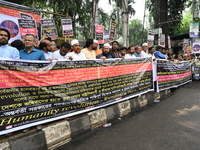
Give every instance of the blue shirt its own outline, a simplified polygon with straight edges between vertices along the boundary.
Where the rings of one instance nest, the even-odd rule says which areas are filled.
[[[5,45],[0,46],[0,58],[4,58],[15,59],[20,59],[19,51],[15,48],[10,46],[7,44]]]
[[[155,57],[158,58],[162,59],[166,59],[166,56],[159,51],[155,51],[154,54]]]
[[[31,60],[44,60],[45,61],[46,60],[44,54],[45,53],[41,50],[39,50],[35,48],[34,47],[30,53],[27,53],[26,49],[20,50],[20,59]]]
[[[133,54],[137,57],[141,57],[136,53]]]
[[[99,55],[95,57],[98,59],[99,59],[103,56],[105,56],[103,54],[99,54]],[[105,58],[107,59],[114,58],[110,55],[109,55]]]

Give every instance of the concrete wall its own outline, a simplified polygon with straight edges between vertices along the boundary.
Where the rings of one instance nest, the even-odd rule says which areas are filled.
[[[46,149],[51,150],[55,149],[60,146],[69,142],[79,136],[89,132],[96,128],[101,127],[103,124],[113,122],[121,118],[129,116],[139,109],[145,108],[145,106],[150,105],[154,99],[161,99],[166,97],[171,94],[171,90],[166,90],[159,93],[150,92],[146,94],[112,105],[107,107],[92,111],[91,112],[75,116],[57,121],[45,125],[41,131],[37,131],[36,129],[32,129],[27,133],[22,133],[21,131],[13,133],[13,135],[9,137],[4,136],[0,136],[0,150],[44,150]]]

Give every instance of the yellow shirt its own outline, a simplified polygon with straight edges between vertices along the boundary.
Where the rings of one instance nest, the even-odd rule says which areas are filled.
[[[85,48],[80,51],[83,52],[85,55],[87,60],[88,59],[96,59],[96,55],[94,50],[90,50],[87,48]]]

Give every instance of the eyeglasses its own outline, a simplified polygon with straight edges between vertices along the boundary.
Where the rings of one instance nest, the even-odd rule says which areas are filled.
[[[34,40],[30,40],[24,39],[25,42],[32,42]]]

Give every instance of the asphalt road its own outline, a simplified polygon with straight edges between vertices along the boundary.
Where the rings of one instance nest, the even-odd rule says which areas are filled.
[[[183,86],[178,89],[169,97],[154,105],[143,110],[131,117],[123,120],[119,123],[118,123],[106,128],[100,128],[89,134],[84,136],[77,140],[59,148],[59,150],[200,150],[200,82],[195,82]]]

